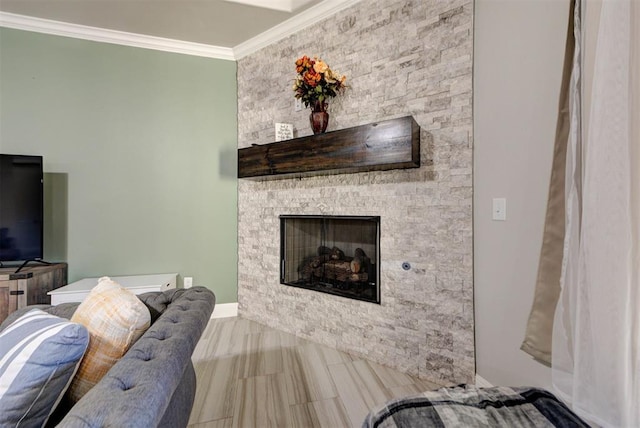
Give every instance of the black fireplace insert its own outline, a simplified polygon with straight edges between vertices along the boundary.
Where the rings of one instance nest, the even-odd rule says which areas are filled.
[[[331,216],[309,215],[281,215],[281,284],[308,289],[380,304],[379,263],[380,216]]]

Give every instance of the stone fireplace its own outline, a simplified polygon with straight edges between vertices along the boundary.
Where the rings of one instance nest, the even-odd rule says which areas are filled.
[[[394,0],[362,0],[336,14],[245,57],[238,61],[238,148],[275,141],[274,122],[293,123],[296,137],[311,134],[308,109],[295,113],[291,83],[295,74],[294,61],[302,55],[321,56],[335,71],[346,75],[349,87],[344,95],[330,101],[330,131],[411,115],[420,127],[420,168],[269,180],[238,180],[238,305],[239,315],[313,341],[346,351],[425,379],[444,384],[474,382],[475,369],[473,305],[472,154],[473,149],[472,104],[473,0],[404,1]],[[381,229],[379,252],[379,304],[282,284],[280,215],[304,215],[380,217]],[[337,247],[350,257],[355,257],[355,250],[329,244]],[[317,254],[318,243],[308,245]]]
[[[374,303],[380,303],[379,286],[379,260],[380,216],[327,216],[309,215],[301,216],[281,215],[280,220],[281,242],[281,284]]]

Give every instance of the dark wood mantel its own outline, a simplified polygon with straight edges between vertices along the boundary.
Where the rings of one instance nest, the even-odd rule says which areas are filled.
[[[280,178],[329,174],[350,173],[393,169],[416,168],[420,167],[420,128],[412,116],[383,121],[351,128],[274,143],[249,147],[238,150],[238,177],[257,179]]]

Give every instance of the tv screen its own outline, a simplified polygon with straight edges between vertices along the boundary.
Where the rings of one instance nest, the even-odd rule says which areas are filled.
[[[41,156],[14,155],[0,154],[0,262],[7,261],[21,261],[42,259],[43,255],[43,160]]]

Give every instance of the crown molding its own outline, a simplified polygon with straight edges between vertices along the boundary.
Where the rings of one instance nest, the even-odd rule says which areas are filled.
[[[223,47],[131,33],[45,19],[4,12],[0,12],[0,27],[10,28],[47,34],[148,49],[226,60],[238,60],[293,34],[341,11],[357,3],[362,0],[326,0],[252,38],[232,48]]]
[[[233,53],[236,60],[241,59],[255,52],[297,32],[357,3],[362,0],[326,0],[304,11],[260,34],[238,45],[233,48]]]
[[[62,22],[4,12],[0,12],[0,27],[4,27],[41,33],[121,45],[197,56],[227,60],[235,60],[233,50],[229,48],[144,35]]]
[[[286,12],[290,13],[295,10],[303,6],[313,0],[222,0],[228,2],[274,10]]]

